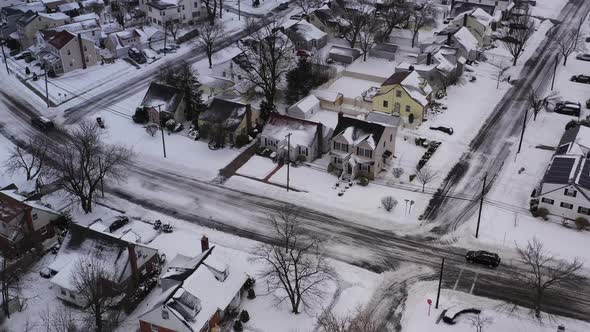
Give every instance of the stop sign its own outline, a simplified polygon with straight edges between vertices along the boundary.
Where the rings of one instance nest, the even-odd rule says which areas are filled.
[[[432,304],[432,300],[431,299],[427,299],[427,302],[430,306]]]

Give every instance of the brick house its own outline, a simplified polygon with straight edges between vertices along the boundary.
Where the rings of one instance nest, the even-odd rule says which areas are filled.
[[[27,201],[27,198],[18,194],[13,190],[2,190],[0,193],[0,251],[6,252],[11,249],[19,252],[39,245],[45,240],[54,236],[55,233],[51,222],[59,217],[58,213],[36,201]]]

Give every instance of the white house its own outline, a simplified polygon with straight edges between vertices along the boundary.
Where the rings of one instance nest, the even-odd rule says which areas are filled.
[[[385,165],[392,158],[395,151],[395,145],[396,127],[362,120],[345,116],[339,112],[338,122],[331,139],[331,150],[330,154],[331,164],[335,169],[342,170],[343,176],[354,178],[360,175],[364,175],[370,178],[375,178]]]
[[[59,32],[47,42],[46,46],[47,53],[42,56],[42,61],[47,64],[53,69],[55,73],[65,73],[79,69],[85,69],[98,63],[99,54],[98,49],[95,45],[94,41],[81,36],[77,35],[65,30]]]
[[[288,159],[293,161],[301,158],[306,161],[312,161],[329,151],[329,140],[333,130],[320,123],[298,118],[272,113],[269,118],[259,138],[260,145],[276,152],[279,157],[286,159],[288,154],[291,157]],[[287,138],[288,134],[291,137]]]
[[[492,41],[492,37],[494,20],[492,16],[480,8],[476,8],[460,14],[448,25],[454,27],[465,27],[470,31],[477,40],[479,46],[483,46],[490,45]]]
[[[147,22],[151,24],[163,27],[168,23],[178,23],[185,24],[198,21],[205,18],[206,14],[202,9],[201,0],[140,0],[140,6],[146,13]]]
[[[590,218],[590,162],[588,155],[590,148],[590,128],[583,126],[577,126],[566,131],[562,137],[556,152],[549,165],[541,182],[535,190],[533,196],[538,200],[539,208],[545,208],[552,214],[569,219],[575,219],[579,217]]]

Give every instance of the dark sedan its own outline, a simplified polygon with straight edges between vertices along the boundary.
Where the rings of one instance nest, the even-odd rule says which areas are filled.
[[[495,268],[500,265],[501,260],[498,254],[480,250],[478,251],[469,251],[465,256],[468,263],[473,264],[478,264],[490,267],[491,268]]]
[[[570,78],[570,81],[581,83],[590,84],[590,76],[586,75],[575,75]]]

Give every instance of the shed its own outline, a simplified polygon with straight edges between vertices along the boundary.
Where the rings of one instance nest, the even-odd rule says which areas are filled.
[[[290,107],[287,111],[288,115],[298,118],[303,119],[309,119],[320,110],[320,101],[315,95],[311,94]]]
[[[324,109],[333,110],[338,110],[343,103],[344,98],[342,93],[326,90],[317,89],[319,90],[312,90],[311,92],[320,102],[320,108]]]
[[[346,64],[350,64],[356,60],[361,55],[361,51],[357,49],[339,46],[332,46],[329,52],[329,58],[337,62],[341,62]]]

